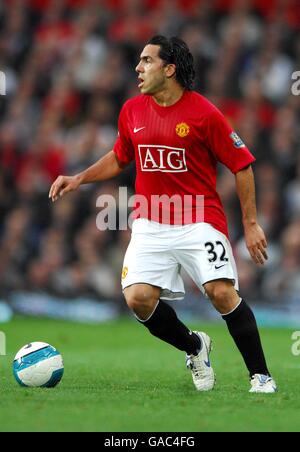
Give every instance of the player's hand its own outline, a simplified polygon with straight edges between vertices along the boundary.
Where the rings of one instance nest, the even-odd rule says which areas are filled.
[[[267,250],[266,252],[267,246],[267,241],[264,232],[260,226],[257,223],[249,225],[244,225],[245,237],[246,245],[249,252],[253,261],[257,264],[263,265],[268,259]]]
[[[61,197],[65,195],[65,194],[75,190],[80,186],[80,180],[78,176],[59,176],[54,182],[51,187],[49,193],[49,198],[51,198],[53,203],[54,202]]]

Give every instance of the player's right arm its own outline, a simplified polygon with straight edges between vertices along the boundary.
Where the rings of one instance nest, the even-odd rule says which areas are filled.
[[[72,176],[64,176],[62,175],[57,178],[52,185],[49,192],[49,198],[51,198],[53,202],[64,195],[77,189],[80,185],[90,183],[107,180],[118,175],[123,171],[124,167],[119,161],[115,151],[110,151],[110,152],[97,161],[97,162],[82,172]]]
[[[52,185],[49,194],[49,198],[51,198],[53,202],[67,193],[76,190],[80,185],[90,183],[107,180],[120,174],[127,165],[135,158],[134,149],[132,144],[128,127],[129,122],[127,115],[127,110],[128,102],[123,105],[119,116],[118,127],[119,132],[116,142],[112,151],[111,151],[94,164],[79,174],[72,176],[59,176]]]

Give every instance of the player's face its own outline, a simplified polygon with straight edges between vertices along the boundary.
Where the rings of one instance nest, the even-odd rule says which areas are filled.
[[[159,57],[159,53],[160,47],[156,45],[146,45],[140,56],[140,61],[135,70],[139,75],[138,79],[140,83],[138,86],[142,94],[146,94],[153,95],[158,92],[164,89],[167,80],[166,71],[163,60]]]

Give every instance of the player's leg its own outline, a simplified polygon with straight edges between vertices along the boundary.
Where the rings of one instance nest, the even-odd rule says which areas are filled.
[[[197,354],[202,346],[201,341],[198,335],[190,331],[178,318],[174,309],[168,304],[160,299],[161,289],[149,284],[134,284],[124,289],[124,295],[128,306],[132,310],[139,322],[145,326],[150,332],[154,336],[189,354]]]
[[[148,221],[144,219],[139,219],[134,221],[131,240],[125,255],[122,276],[122,287],[128,305],[138,319],[153,335],[177,348],[186,352],[187,364],[192,370],[195,385],[198,390],[205,391],[212,389],[214,385],[214,374],[209,361],[209,354],[211,342],[209,337],[204,333],[190,331],[178,318],[174,309],[163,300],[182,299],[184,295],[184,285],[180,273],[180,265],[172,252],[172,241],[178,243],[178,238],[176,232],[177,228]]]
[[[246,302],[240,298],[233,285],[232,281],[228,280],[217,280],[206,283],[204,287],[207,294],[216,309],[222,316],[226,323],[230,333],[242,355],[251,376],[257,373],[261,374],[270,375],[268,370],[256,322],[253,312]]]
[[[198,286],[212,301],[214,305],[223,317],[234,340],[242,355],[251,376],[259,374],[269,378],[269,372],[266,363],[255,319],[253,313],[247,304],[241,300],[238,294],[238,278],[236,266],[230,243],[226,236],[208,224],[201,223],[190,227],[190,231],[186,231],[184,238],[176,248],[176,257]]]
[[[231,280],[215,280],[204,284],[205,291],[215,307],[226,322],[229,331],[243,358],[252,379],[252,386],[253,392],[275,392],[276,386],[270,375],[266,362],[256,321],[253,312],[246,302],[240,298]]]

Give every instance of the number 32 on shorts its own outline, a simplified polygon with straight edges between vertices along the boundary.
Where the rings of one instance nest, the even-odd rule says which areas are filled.
[[[205,247],[208,253],[208,260],[210,263],[215,262],[218,260],[221,262],[228,262],[229,259],[226,255],[226,250],[223,243],[221,241],[218,241],[214,242],[207,242],[205,243]]]

